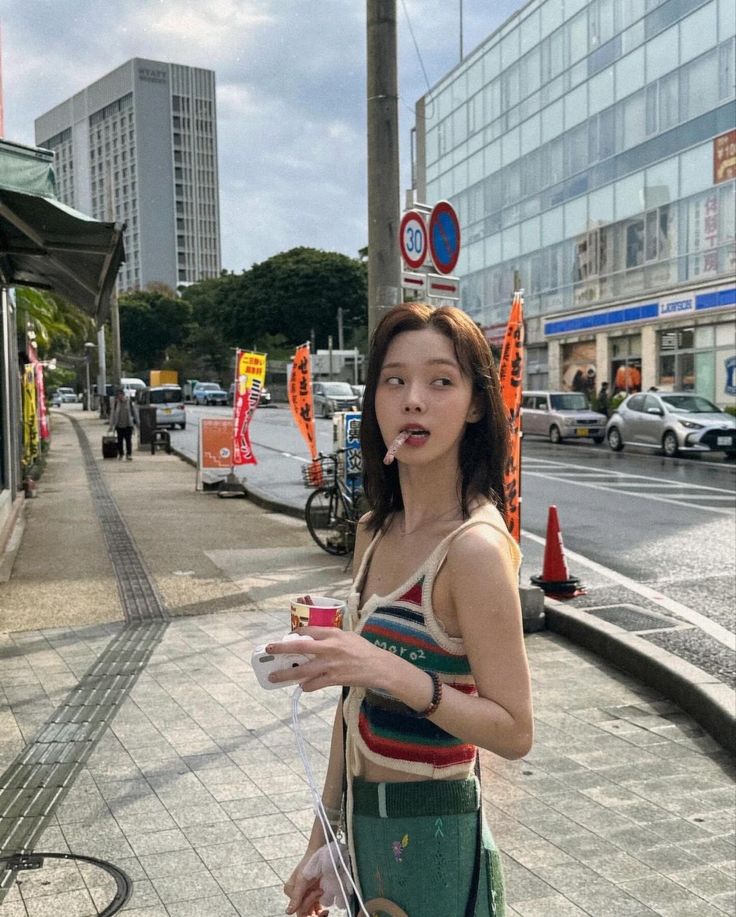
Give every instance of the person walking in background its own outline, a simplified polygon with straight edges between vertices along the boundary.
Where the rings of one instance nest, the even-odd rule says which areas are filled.
[[[117,440],[118,459],[122,461],[125,446],[125,454],[128,461],[132,460],[132,434],[136,419],[133,407],[128,397],[122,388],[117,390],[110,414],[109,430],[117,432]]]
[[[511,760],[525,756],[533,743],[532,702],[517,583],[521,554],[503,519],[508,427],[493,359],[483,334],[461,309],[410,303],[392,309],[380,322],[372,341],[361,427],[365,491],[371,510],[359,522],[346,629],[307,627],[298,631],[315,639],[308,651],[313,658],[300,666],[298,680],[306,693],[334,685],[344,686],[335,721],[322,802],[332,822],[345,825],[353,873],[366,903],[360,915],[387,914],[414,917],[503,917],[507,913],[499,853],[485,818],[480,790],[479,746]],[[331,867],[314,875],[327,839],[316,819],[305,855],[285,884],[289,914],[305,917],[324,914],[324,885]],[[268,653],[293,652],[292,642],[269,644]],[[294,669],[269,676],[275,682],[294,679]]]
[[[605,380],[601,385],[596,401],[595,408],[599,413],[603,414],[607,417],[609,416],[610,404],[610,398],[608,388],[608,384]]]

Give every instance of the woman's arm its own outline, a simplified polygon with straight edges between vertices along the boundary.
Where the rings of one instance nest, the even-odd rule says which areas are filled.
[[[530,678],[524,642],[517,574],[504,535],[486,526],[477,526],[462,533],[452,542],[446,562],[451,598],[478,691],[478,697],[467,696],[458,691],[445,689],[442,703],[432,720],[448,732],[507,758],[523,757],[530,750],[533,738],[533,716]]]
[[[460,534],[452,543],[446,562],[451,597],[478,690],[477,698],[444,685],[441,705],[430,719],[450,734],[510,759],[522,757],[529,751],[532,742],[533,724],[530,681],[525,651],[516,573],[503,535],[486,526],[472,528]],[[428,708],[433,694],[432,678],[412,663],[374,645],[359,635],[325,628],[306,628],[302,631],[316,640],[309,653],[315,658],[302,666],[303,676],[300,680],[304,691],[313,691],[332,685],[351,685],[382,689],[417,711]],[[287,643],[269,645],[269,652],[293,651]],[[294,676],[287,672],[270,676],[275,681],[286,681]]]

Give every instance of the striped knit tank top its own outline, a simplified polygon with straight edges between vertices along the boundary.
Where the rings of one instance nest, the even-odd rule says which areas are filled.
[[[504,535],[516,570],[522,560],[519,548],[509,533],[498,510],[488,503],[474,511],[470,518],[443,539],[410,579],[386,596],[372,596],[358,609],[365,576],[380,533],[373,540],[366,551],[348,599],[348,626],[376,645],[410,661],[423,670],[436,672],[444,683],[467,694],[478,694],[462,639],[448,635],[435,616],[432,606],[432,587],[453,539],[468,527],[482,524],[491,526]],[[349,742],[365,758],[383,766],[434,779],[450,779],[467,776],[477,748],[451,735],[427,719],[412,717],[403,704],[386,693],[353,687],[350,692],[345,711]],[[356,774],[359,760],[353,755],[351,769]]]

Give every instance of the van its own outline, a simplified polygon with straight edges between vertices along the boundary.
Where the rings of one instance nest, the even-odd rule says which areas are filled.
[[[551,442],[557,444],[566,439],[591,438],[596,443],[603,443],[607,417],[603,414],[591,410],[584,394],[580,392],[525,391],[522,395],[521,410],[522,431],[524,435],[532,434],[548,437]]]
[[[124,392],[131,400],[135,401],[138,392],[146,388],[146,384],[142,379],[135,377],[127,377],[125,378],[121,378],[120,385]]]
[[[186,416],[181,386],[177,385],[162,385],[164,386],[145,387],[137,393],[136,404],[140,407],[152,405],[156,407],[156,427],[167,427],[172,429],[179,426],[183,431],[186,427]]]

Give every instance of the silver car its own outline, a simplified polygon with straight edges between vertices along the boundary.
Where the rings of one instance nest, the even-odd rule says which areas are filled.
[[[605,415],[591,410],[584,394],[577,392],[525,391],[522,396],[522,406],[521,410],[522,430],[524,435],[532,434],[548,437],[552,443],[561,443],[564,439],[591,438],[597,443],[603,442],[606,419]]]
[[[336,411],[357,411],[359,407],[359,398],[353,391],[351,387],[347,382],[337,381],[317,381],[313,383],[314,416],[329,417]]]
[[[664,450],[665,456],[674,457],[680,452],[699,452],[722,451],[731,456],[736,455],[736,420],[704,397],[691,392],[645,393],[631,395],[619,405],[608,422],[606,434],[610,449],[620,451],[626,444]]]

